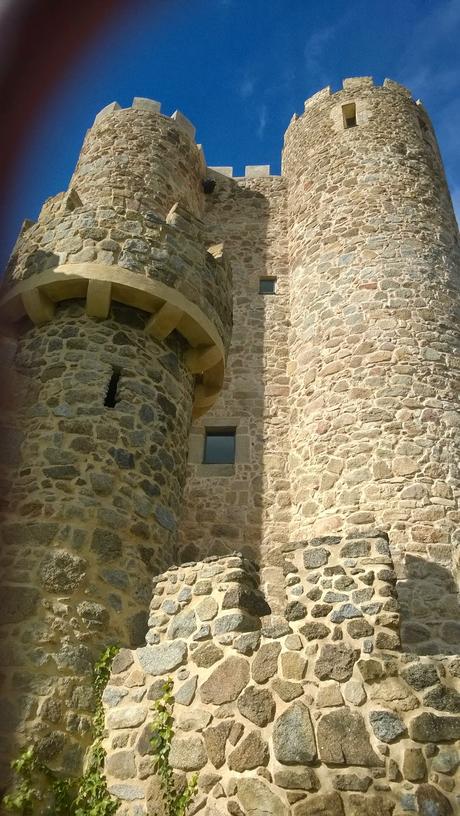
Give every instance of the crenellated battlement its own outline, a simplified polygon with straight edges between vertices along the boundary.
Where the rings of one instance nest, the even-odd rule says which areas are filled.
[[[161,103],[148,98],[134,97],[132,104],[129,108],[123,108],[115,101],[107,105],[96,115],[93,126],[100,124],[108,116],[114,113],[122,112],[128,110],[144,111],[152,114],[158,114],[171,120],[194,140],[195,139],[196,129],[192,122],[179,110],[174,111],[169,117],[161,113]]]

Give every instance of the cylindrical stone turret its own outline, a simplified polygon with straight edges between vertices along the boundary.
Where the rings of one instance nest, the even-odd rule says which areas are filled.
[[[3,666],[7,666],[2,724],[5,765],[23,744],[36,743],[41,757],[65,773],[78,773],[86,744],[91,740],[91,674],[93,662],[108,644],[141,645],[146,634],[151,577],[173,563],[192,414],[199,415],[215,400],[221,385],[231,328],[231,282],[221,245],[209,246],[199,216],[203,196],[204,161],[188,127],[147,108],[108,111],[89,133],[70,190],[46,202],[37,223],[24,227],[10,261],[1,309],[2,322],[9,322],[17,344],[11,387],[5,420],[9,450],[7,466],[9,491],[3,522],[1,611]]]
[[[425,553],[451,567],[451,546],[458,541],[459,453],[460,274],[459,235],[435,137],[425,110],[406,89],[388,80],[379,88],[367,77],[344,80],[343,90],[333,94],[328,87],[306,102],[304,115],[292,121],[285,138],[283,170],[289,185],[291,296],[291,476],[293,507],[292,539],[376,524],[387,530],[398,563],[398,551]]]

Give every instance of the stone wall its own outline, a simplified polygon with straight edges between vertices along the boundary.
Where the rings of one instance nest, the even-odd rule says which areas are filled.
[[[353,532],[343,539],[329,536],[308,541],[279,556],[276,567],[284,577],[285,595],[283,612],[274,615],[270,598],[261,592],[257,567],[242,556],[213,557],[172,569],[155,579],[146,647],[118,654],[105,695],[109,789],[122,800],[118,813],[133,816],[161,813],[160,795],[149,745],[152,717],[150,701],[159,697],[166,677],[174,678],[176,732],[169,757],[180,778],[185,773],[199,771],[199,791],[189,813],[238,816],[262,811],[281,816],[386,816],[414,812],[452,815],[455,811],[455,783],[460,756],[453,743],[460,737],[459,658],[431,658],[399,653],[399,616],[394,587],[396,579],[385,534],[377,531],[365,537]]]
[[[202,214],[204,198],[201,183],[205,170],[203,155],[195,143],[193,126],[181,117],[175,119],[159,114],[159,104],[156,110],[135,108],[107,110],[101,118],[97,117],[93,127],[88,131],[70,186],[75,188],[85,203],[96,205],[109,205],[120,202],[128,210],[153,210],[163,217],[177,201],[196,216]]]
[[[178,335],[156,343],[144,333],[145,314],[114,305],[111,319],[99,323],[85,316],[83,305],[75,303],[59,308],[53,321],[44,327],[31,328],[27,320],[18,339],[14,367],[23,391],[18,402],[2,407],[2,432],[9,441],[9,452],[2,464],[9,490],[2,520],[1,656],[7,674],[3,678],[4,715],[1,726],[4,741],[13,737],[21,743],[31,731],[46,758],[73,773],[89,736],[91,699],[88,687],[92,664],[109,642],[139,644],[145,635],[151,576],[175,560],[175,540],[184,480],[194,381],[183,362],[184,343]],[[103,405],[114,368],[120,372],[115,408]],[[58,756],[69,737],[64,756]]]
[[[270,549],[273,541],[280,543],[287,540],[290,511],[288,460],[289,439],[288,396],[288,375],[289,279],[287,263],[286,181],[280,177],[244,178],[228,178],[219,173],[212,173],[217,183],[214,192],[206,198],[204,221],[209,235],[224,241],[226,254],[232,269],[234,326],[223,391],[207,415],[192,426],[183,519],[180,529],[180,542],[184,560],[239,550],[253,559]],[[236,426],[239,445],[234,466],[202,465],[205,427]],[[277,290],[274,296],[259,295],[259,279],[265,276],[277,276]]]
[[[176,204],[165,218],[152,211],[139,212],[112,205],[93,207],[71,198],[72,192],[64,199],[59,196],[56,209],[43,208],[37,223],[30,225],[19,237],[6,269],[6,289],[41,273],[50,272],[63,265],[79,265],[94,264],[134,272],[141,280],[153,280],[175,290],[200,309],[217,329],[221,338],[227,339],[231,336],[232,312],[231,276],[228,267],[207,251],[212,242],[201,221]],[[72,209],[67,209],[66,203],[70,198]]]
[[[460,356],[458,317],[460,298],[460,259],[458,230],[429,118],[406,89],[391,82],[375,88],[370,78],[344,80],[343,90],[331,94],[329,88],[307,101],[304,115],[294,119],[286,133],[282,172],[287,181],[290,240],[291,307],[290,353],[293,359],[290,398],[291,455],[290,462],[293,509],[292,538],[375,524],[388,530],[399,575],[404,551],[437,562],[452,572],[458,568],[453,553],[459,537],[459,431],[458,371]],[[356,127],[344,128],[342,105],[356,103]]]

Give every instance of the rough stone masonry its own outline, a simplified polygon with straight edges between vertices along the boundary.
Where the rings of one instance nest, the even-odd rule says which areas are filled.
[[[189,811],[209,816],[389,816],[449,816],[459,809],[460,627],[458,612],[460,289],[459,235],[436,141],[428,116],[405,88],[387,79],[381,87],[364,77],[344,80],[342,91],[322,90],[307,101],[286,132],[281,177],[253,165],[238,179],[228,167],[208,168],[192,124],[179,112],[166,117],[153,100],[135,99],[131,108],[107,105],[88,132],[69,190],[46,201],[36,223],[25,221],[8,266],[0,309],[3,328],[3,399],[1,604],[3,705],[1,749],[4,773],[21,746],[33,741],[43,761],[61,773],[79,775],[91,737],[91,667],[106,644],[121,645],[105,695],[108,789],[120,799],[119,816],[160,814],[161,800],[149,744],[151,706],[167,677],[174,677],[176,733],[170,758],[178,776],[199,772],[199,792]],[[206,455],[209,438],[230,437],[234,448],[224,462]]]

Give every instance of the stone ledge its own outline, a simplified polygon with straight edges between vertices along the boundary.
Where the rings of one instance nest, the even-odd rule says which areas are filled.
[[[57,303],[70,299],[86,298],[88,315],[101,319],[108,317],[112,300],[152,313],[154,317],[147,323],[147,331],[154,337],[164,339],[171,331],[176,330],[187,340],[193,350],[207,352],[212,348],[216,352],[212,354],[201,354],[204,368],[208,359],[209,367],[200,375],[201,381],[196,385],[193,415],[196,419],[207,411],[215,402],[223,384],[225,361],[224,344],[215,327],[199,308],[176,290],[158,281],[142,278],[138,274],[119,266],[94,263],[63,264],[20,282],[8,290],[0,304],[0,316],[6,322],[15,322],[27,315],[37,326],[52,319]],[[193,356],[192,368],[196,372],[196,357]]]

